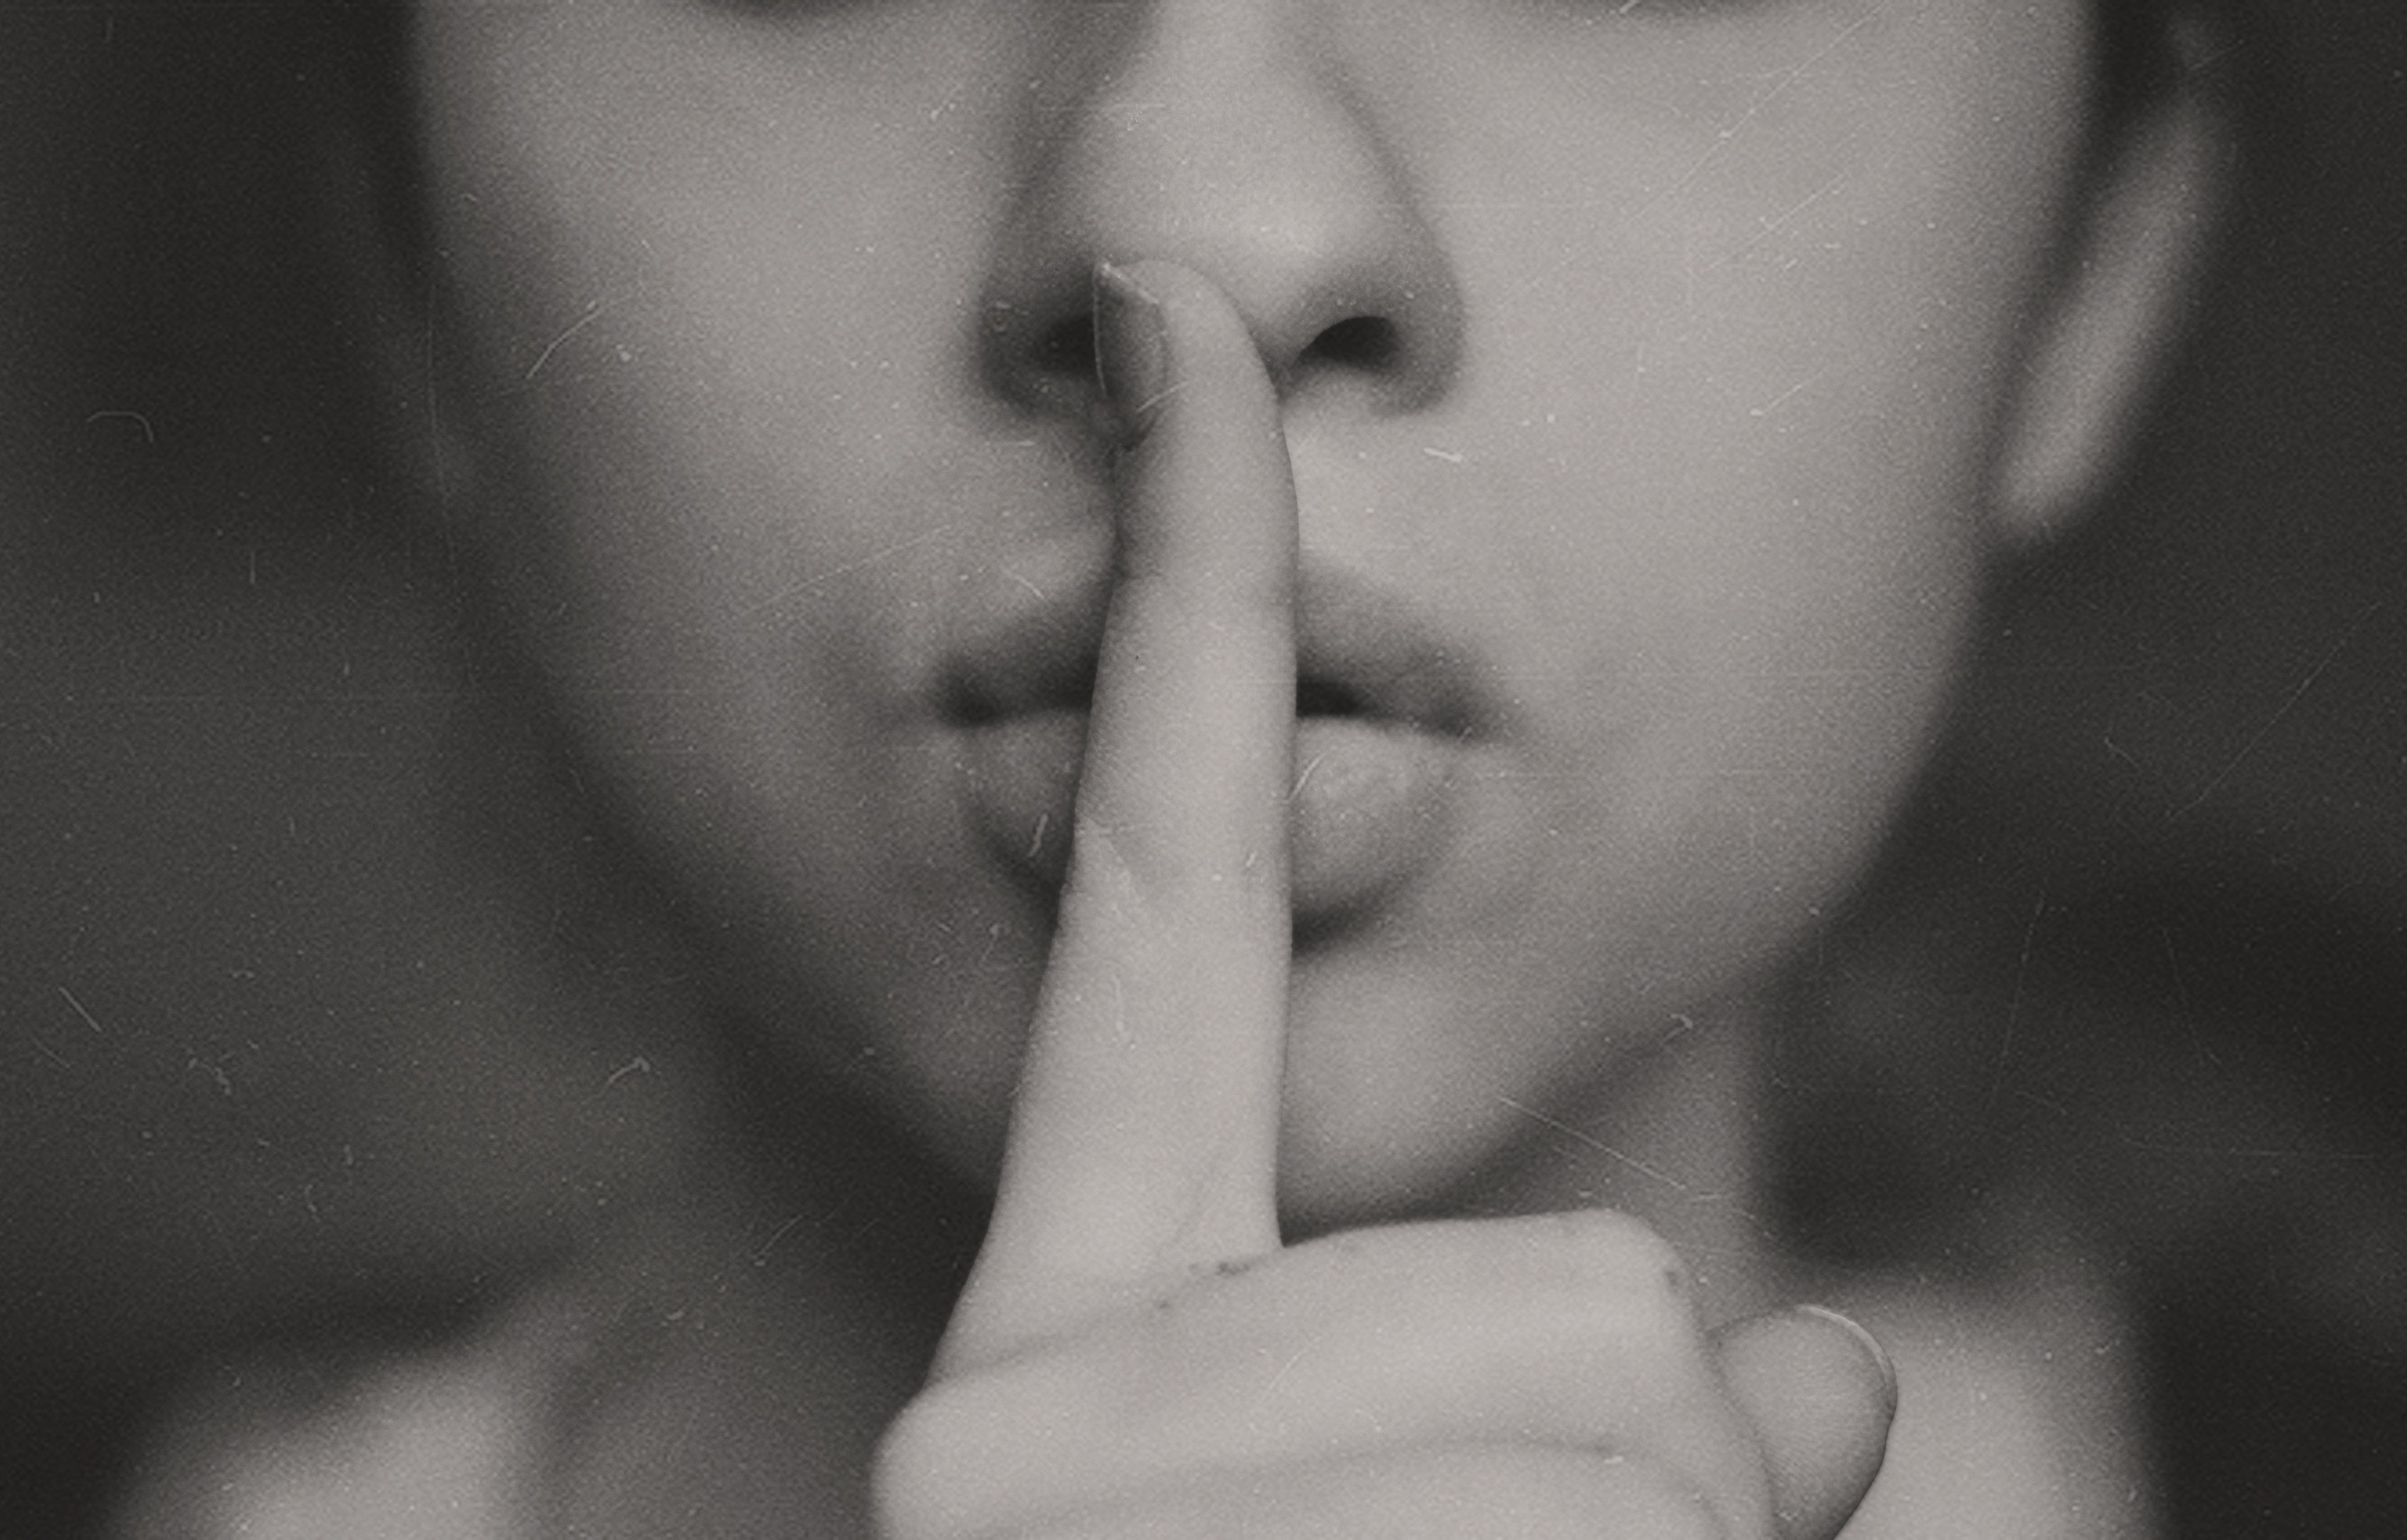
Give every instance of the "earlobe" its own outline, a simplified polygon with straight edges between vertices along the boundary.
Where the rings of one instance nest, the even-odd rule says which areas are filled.
[[[2170,44],[2181,56],[2145,98],[2124,108],[2097,155],[2088,197],[2023,362],[1992,478],[1987,516],[2000,541],[2019,547],[2046,539],[2070,521],[2103,489],[2181,320],[2215,221],[2228,138],[2224,110],[2205,78],[2203,30],[2177,22]]]

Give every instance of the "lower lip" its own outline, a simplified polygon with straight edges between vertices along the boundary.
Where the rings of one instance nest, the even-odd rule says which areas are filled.
[[[1460,749],[1453,741],[1403,725],[1355,718],[1308,717],[1297,723],[1294,788],[1290,806],[1290,891],[1295,920],[1300,927],[1328,926],[1369,911],[1444,859],[1460,780],[1454,771]],[[968,807],[981,834],[1006,865],[1045,886],[1058,888],[1066,872],[1076,785],[1087,723],[1083,711],[1032,712],[975,728],[966,734],[964,764]]]

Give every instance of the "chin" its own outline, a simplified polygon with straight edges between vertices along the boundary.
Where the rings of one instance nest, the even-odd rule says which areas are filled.
[[[1282,1131],[1278,1205],[1284,1233],[1290,1241],[1338,1230],[1431,1216],[1449,1207],[1448,1199],[1498,1158],[1501,1140],[1488,1131],[1425,1124],[1402,1128],[1353,1118],[1333,1123],[1301,1117],[1290,1120]]]
[[[1523,1163],[1531,1133],[1545,1127],[1540,1108],[1556,1099],[1545,1090],[1461,1095],[1460,1085],[1421,1089],[1395,1097],[1316,1094],[1308,1077],[1290,1085],[1281,1135],[1279,1201],[1283,1231],[1291,1241],[1338,1230],[1492,1209]]]
[[[1565,1088],[1590,1084],[1622,1057],[1580,1013],[1522,997],[1502,1006],[1474,985],[1471,999],[1417,966],[1379,966],[1369,957],[1334,962],[1300,959],[1292,1000],[1281,1129],[1279,1199],[1284,1225],[1292,1238],[1359,1225],[1431,1217],[1458,1209],[1518,1164],[1533,1110],[1561,1106]]]

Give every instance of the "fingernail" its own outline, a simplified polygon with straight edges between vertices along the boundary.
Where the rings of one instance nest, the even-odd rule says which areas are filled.
[[[1098,338],[1097,360],[1102,397],[1111,434],[1123,446],[1135,444],[1149,431],[1166,389],[1169,374],[1169,349],[1163,311],[1160,301],[1141,288],[1128,272],[1106,262],[1095,269],[1093,287]]]
[[[1872,1332],[1851,1318],[1836,1310],[1816,1304],[1793,1306],[1793,1314],[1830,1323],[1842,1329],[1855,1339],[1876,1367],[1882,1381],[1885,1404],[1890,1415],[1895,1415],[1899,1399],[1899,1384],[1895,1364],[1887,1348]]]

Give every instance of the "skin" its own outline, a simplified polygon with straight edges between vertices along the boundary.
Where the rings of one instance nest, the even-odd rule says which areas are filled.
[[[1619,1516],[1619,1533],[1827,1533],[1868,1481],[1888,1418],[1883,1372],[1842,1325],[1793,1317],[1725,1351],[1702,1322],[1782,1289],[1781,1264],[1745,1216],[1750,1000],[1865,858],[1943,704],[1992,545],[1984,478],[2015,415],[2022,338],[2068,238],[2090,64],[2075,3],[1328,4],[645,4],[423,7],[415,38],[460,527],[587,779],[714,949],[714,977],[796,1064],[861,1091],[938,1159],[1001,1182],[995,1226],[934,1371],[880,1454],[881,1522],[894,1534],[1299,1532],[1317,1512],[1370,1533],[1531,1493],[1512,1534]],[[1655,1232],[1624,1217],[1389,1222],[1603,1200],[1716,1259],[1706,1293]],[[1330,1364],[1303,1348],[1367,1321],[1366,1350]],[[1077,783],[1040,772],[1067,706]],[[1299,677],[1349,721],[1293,726]]]
[[[884,1529],[898,1539],[1009,1533],[1528,1534],[1553,1533],[1821,1534],[1835,1530],[1877,1470],[1892,1394],[1849,1327],[1802,1318],[1757,1323],[1752,1375],[1806,1372],[1819,1416],[1810,1442],[1742,1410],[1702,1333],[1676,1254],[1631,1220],[1599,1211],[1516,1220],[1388,1226],[1283,1249],[1276,1205],[1277,1107],[1288,981],[1295,520],[1274,392],[1241,321],[1205,279],[1158,262],[1104,276],[1104,378],[1144,417],[1124,476],[1117,564],[1069,878],[990,1231],[924,1392],[887,1438],[878,1476]]]
[[[961,662],[1017,625],[1094,626],[1110,566],[1109,463],[1090,425],[1086,364],[1056,365],[1044,341],[1084,308],[1094,262],[1158,257],[1192,266],[1229,292],[1280,378],[1304,578],[1411,631],[1466,698],[1430,867],[1380,904],[1345,914],[1298,958],[1283,1168],[1290,1214],[1322,1221],[1397,1210],[1475,1169],[1573,1087],[1607,1083],[1676,1022],[1760,977],[1845,883],[1919,755],[1964,635],[1984,534],[1976,509],[2023,309],[2058,239],[2086,68],[2077,7],[1947,4],[1903,12],[1833,0],[1703,7],[1265,5],[737,7],[657,0],[622,6],[429,6],[418,29],[454,420],[475,431],[472,540],[598,788],[717,939],[754,1016],[817,1070],[862,1085],[963,1170],[992,1169],[1049,939],[1055,892],[999,849],[1046,832],[985,829],[965,788],[976,758],[952,706]],[[1364,315],[1394,328],[1400,360],[1294,364],[1331,326]]]

